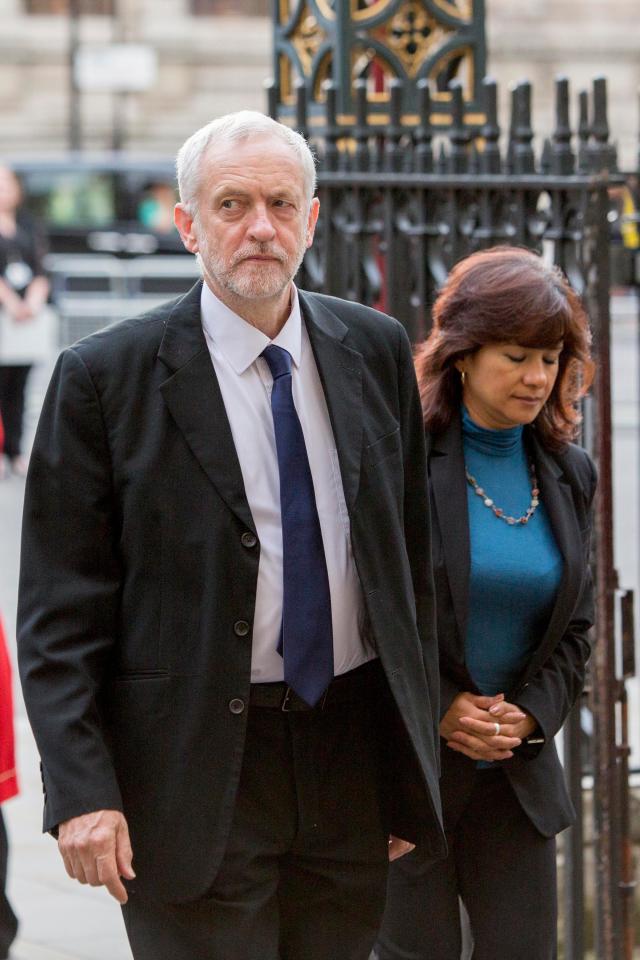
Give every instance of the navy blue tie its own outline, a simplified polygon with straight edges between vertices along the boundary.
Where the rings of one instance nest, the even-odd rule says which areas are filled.
[[[312,479],[303,433],[292,397],[291,356],[285,349],[271,344],[262,353],[274,377],[271,398],[280,481],[280,492],[283,545],[283,610],[280,653],[284,656],[284,681],[312,707],[316,704],[333,678],[333,648],[330,591],[325,556]]]

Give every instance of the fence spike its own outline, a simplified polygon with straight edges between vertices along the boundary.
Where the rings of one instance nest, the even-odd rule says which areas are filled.
[[[403,155],[400,146],[400,140],[403,132],[402,123],[402,102],[404,87],[402,80],[394,78],[389,81],[390,109],[390,121],[386,133],[384,155],[384,170],[391,172],[398,172],[401,168]]]
[[[607,82],[605,77],[599,76],[593,79],[592,91],[593,103],[593,119],[590,130],[592,137],[588,147],[589,169],[593,172],[600,172],[610,167],[611,155],[611,150],[609,142],[609,136],[610,130],[608,121],[607,100]]]
[[[449,165],[449,173],[467,173],[468,163],[468,150],[471,137],[470,133],[464,122],[464,109],[463,88],[460,80],[452,80],[448,86],[451,96],[451,127],[449,133],[450,146]]]
[[[556,115],[555,128],[552,135],[551,148],[551,169],[554,174],[565,175],[573,173],[575,168],[575,158],[571,146],[571,131],[569,113],[569,79],[565,76],[561,75],[555,78],[555,109]]]
[[[306,82],[302,79],[298,79],[295,84],[296,104],[296,129],[306,140],[308,137],[307,110],[307,89]]]
[[[535,161],[532,147],[533,131],[531,125],[531,85],[529,81],[523,80],[516,85],[514,102],[515,106],[515,120],[513,132],[513,165],[515,174],[527,174],[535,171]]]
[[[432,143],[433,131],[431,123],[431,92],[430,81],[424,77],[417,81],[418,101],[418,107],[420,120],[415,132],[415,140],[416,144],[414,157],[416,171],[429,173],[433,171],[433,154]]]
[[[483,173],[500,173],[502,165],[499,146],[500,128],[498,123],[497,98],[497,83],[493,77],[485,77],[482,82],[483,90],[484,109],[486,120],[481,129],[481,134],[485,141],[483,150],[480,159],[480,168]]]
[[[325,96],[325,112],[326,120],[325,143],[323,165],[328,171],[338,170],[339,152],[337,144],[339,137],[339,131],[337,123],[337,86],[332,79],[326,79],[322,86]]]
[[[278,108],[280,97],[280,91],[278,83],[273,78],[269,78],[264,83],[264,88],[267,98],[267,115],[276,121],[278,118]]]
[[[367,80],[360,78],[354,82],[356,113],[356,123],[353,133],[356,143],[354,158],[354,169],[360,172],[368,172],[370,165],[370,154],[368,142],[369,133],[368,122]]]
[[[589,119],[589,102],[588,91],[582,90],[579,94],[578,102],[579,106],[579,116],[577,132],[578,138],[577,168],[579,173],[586,173],[589,168],[589,139],[591,134]]]

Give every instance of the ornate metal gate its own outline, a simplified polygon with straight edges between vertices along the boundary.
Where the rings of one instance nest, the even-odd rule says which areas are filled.
[[[415,343],[430,329],[430,304],[452,265],[465,254],[500,242],[530,246],[561,267],[584,299],[593,327],[598,377],[585,410],[585,442],[600,467],[594,558],[598,604],[595,647],[586,702],[593,718],[593,732],[585,751],[578,705],[565,728],[565,769],[579,817],[565,839],[563,946],[565,960],[585,957],[584,879],[589,870],[595,870],[595,955],[601,960],[631,960],[633,946],[632,907],[633,880],[630,853],[625,679],[635,674],[631,595],[620,601],[613,559],[612,518],[609,274],[610,190],[621,182],[609,138],[605,80],[595,79],[591,99],[586,92],[579,93],[576,144],[569,123],[569,85],[564,76],[556,81],[555,126],[536,155],[530,117],[531,87],[524,81],[511,91],[511,122],[506,150],[501,151],[496,82],[488,78],[472,90],[460,78],[448,81],[446,126],[441,123],[438,74],[425,69],[423,77],[384,78],[385,107],[382,114],[374,67],[380,51],[371,56],[364,76],[344,78],[349,90],[326,78],[321,84],[322,46],[305,64],[300,50],[297,72],[303,78],[281,87],[283,49],[302,14],[343,8],[324,0],[299,0],[285,27],[276,32],[276,59],[281,79],[269,89],[270,114],[293,123],[311,140],[318,154],[321,213],[315,244],[303,263],[301,285],[376,306],[399,318]],[[582,831],[583,777],[592,778],[595,867],[585,869]],[[413,3],[386,3],[405,13],[417,6],[431,14],[480,11],[482,4],[433,2]],[[353,10],[381,11],[382,4],[353,1]]]

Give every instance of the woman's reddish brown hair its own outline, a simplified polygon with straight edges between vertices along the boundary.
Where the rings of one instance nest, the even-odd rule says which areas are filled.
[[[499,246],[471,254],[454,267],[436,299],[433,310],[433,326],[428,338],[416,351],[416,367],[426,428],[437,434],[448,425],[461,403],[461,377],[454,365],[457,360],[491,343],[514,343],[526,347],[552,348],[562,341],[558,376],[551,395],[535,421],[535,427],[546,447],[558,450],[576,437],[580,421],[578,402],[590,385],[594,369],[590,354],[591,337],[588,319],[579,299],[559,269],[545,264],[540,256],[524,248]]]

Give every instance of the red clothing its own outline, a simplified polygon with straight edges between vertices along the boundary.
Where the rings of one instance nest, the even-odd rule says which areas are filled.
[[[15,759],[13,720],[13,703],[11,681],[11,666],[6,646],[3,622],[0,617],[0,804],[18,793],[17,775]]]

